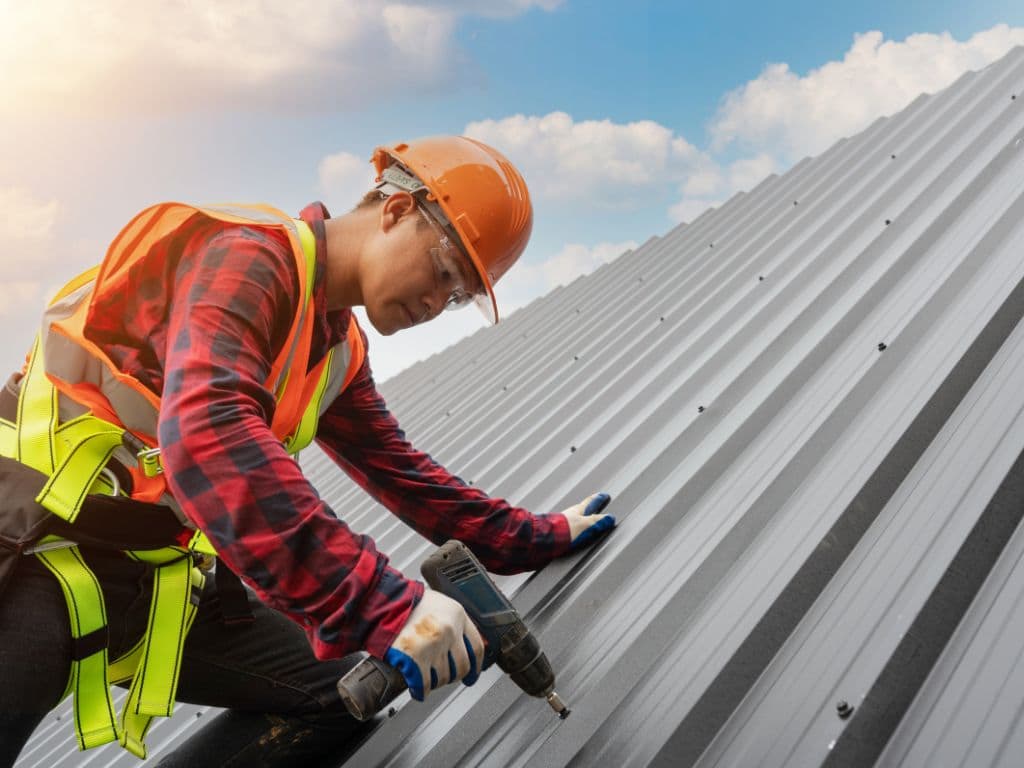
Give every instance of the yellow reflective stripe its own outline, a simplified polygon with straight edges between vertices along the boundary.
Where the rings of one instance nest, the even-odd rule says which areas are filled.
[[[71,280],[50,300],[51,305],[59,301],[88,283],[94,281],[99,271],[100,267],[97,265],[87,270]]]
[[[308,305],[312,297],[316,268],[316,243],[315,236],[308,224],[300,219],[293,219],[303,251],[306,269],[306,278],[303,311]]]
[[[182,550],[167,548],[155,551],[133,551],[131,555],[140,560],[156,563],[166,559],[167,553],[178,552],[181,559],[156,567],[148,628],[139,654],[138,665],[121,717],[120,744],[143,759],[146,753],[144,739],[154,716],[171,717],[173,710],[185,637],[197,613],[198,601],[192,601],[192,595],[201,593],[205,577],[192,563],[191,557],[180,555]]]
[[[315,437],[321,409],[321,405],[331,379],[334,351],[332,347],[328,352],[326,361],[324,365],[313,397],[306,407],[295,433],[286,440],[284,446],[289,453],[296,453],[310,444]]]
[[[300,316],[304,316],[312,297],[316,270],[316,243],[315,236],[308,224],[300,219],[292,219],[303,252],[305,267],[305,287],[303,295],[303,304]],[[280,379],[275,390],[275,394],[278,399],[282,397],[290,377],[292,359],[299,342],[299,335],[296,334]]]
[[[76,735],[79,749],[87,749],[117,740],[119,736],[107,676],[108,653],[106,647],[81,660],[71,662],[67,693],[73,691]],[[103,598],[98,581],[83,561],[77,547],[40,551],[36,555],[55,576],[60,584],[67,603],[72,637],[77,639],[104,628],[107,623]],[[45,537],[43,543],[56,537]]]
[[[48,476],[48,480],[35,500],[45,508],[69,522],[74,522],[84,499],[116,448],[122,441],[123,431],[104,421],[90,415],[84,415],[57,427],[58,411],[57,391],[43,371],[40,343],[37,336],[19,395],[14,458]]]
[[[21,462],[48,475],[52,472],[56,462],[52,435],[57,423],[58,411],[57,392],[45,375],[40,350],[40,341],[37,335],[30,357],[26,374],[21,384],[16,421],[17,431],[16,459]]]

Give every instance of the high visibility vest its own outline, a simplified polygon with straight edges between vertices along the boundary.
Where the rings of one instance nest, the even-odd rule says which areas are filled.
[[[116,477],[105,468],[113,457],[132,473],[131,497],[139,501],[159,502],[172,508],[184,526],[192,527],[169,492],[160,464],[156,434],[161,398],[115,365],[101,348],[85,337],[85,330],[111,294],[126,289],[131,267],[154,256],[155,245],[194,224],[194,217],[286,233],[295,260],[301,297],[284,345],[273,363],[265,385],[275,395],[276,409],[270,428],[293,455],[314,439],[319,417],[359,371],[365,355],[358,326],[353,316],[346,337],[309,371],[315,312],[312,299],[316,262],[315,239],[308,225],[267,206],[221,206],[201,208],[169,202],[143,210],[114,239],[103,262],[66,285],[45,311],[42,328],[22,379],[16,423],[0,420],[0,454],[34,468],[50,478],[35,501],[52,513],[73,524],[88,493],[118,493]],[[47,537],[31,549],[59,579],[67,599],[73,638],[73,659],[65,696],[74,691],[76,732],[80,750],[117,740],[138,757],[145,757],[144,737],[153,717],[172,715],[183,644],[202,593],[204,574],[196,565],[200,557],[215,554],[203,532],[196,531],[186,544],[124,553],[155,566],[154,594],[147,631],[137,646],[113,663],[107,660],[105,611],[100,586],[71,541]],[[115,718],[108,685],[133,680],[120,718]]]

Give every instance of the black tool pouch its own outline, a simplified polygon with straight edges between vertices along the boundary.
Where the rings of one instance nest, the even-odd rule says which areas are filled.
[[[94,495],[87,496],[73,525],[48,511],[35,501],[47,481],[46,475],[12,459],[0,457],[0,597],[16,566],[19,557],[25,557],[24,551],[46,535],[54,535],[71,540],[85,547],[116,551],[132,549],[151,550],[174,544],[182,526],[172,511],[166,506],[136,501],[129,498]]]
[[[49,532],[48,527],[53,515],[34,500],[47,480],[46,476],[12,459],[0,457],[0,597],[26,547],[29,547]]]

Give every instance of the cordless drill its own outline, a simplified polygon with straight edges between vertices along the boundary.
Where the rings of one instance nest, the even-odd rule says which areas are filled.
[[[479,561],[465,545],[452,539],[426,559],[421,567],[422,575],[429,586],[460,603],[479,630],[485,642],[485,655],[480,669],[496,663],[523,691],[532,696],[545,698],[560,718],[565,719],[570,713],[554,690],[555,677],[550,663],[512,605],[492,581]],[[406,689],[406,682],[399,671],[379,659],[367,657],[341,679],[336,685],[348,711],[360,721],[368,720]]]

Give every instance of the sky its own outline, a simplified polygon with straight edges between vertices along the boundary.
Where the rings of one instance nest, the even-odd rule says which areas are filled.
[[[437,134],[465,134],[496,146],[520,168],[531,190],[535,213],[533,238],[519,263],[495,288],[504,315],[746,190],[905,106],[921,93],[938,91],[969,70],[981,69],[1024,42],[1024,2],[1005,0],[827,3],[792,0],[772,2],[582,2],[578,0],[406,0],[217,0],[93,0],[0,0],[0,316],[0,366],[14,371],[31,344],[45,300],[74,275],[100,262],[109,242],[136,212],[156,202],[266,202],[295,214],[312,200],[322,200],[336,216],[348,211],[373,181],[368,160],[375,146]],[[367,324],[372,365],[379,382],[486,325],[470,307],[385,339]]]

